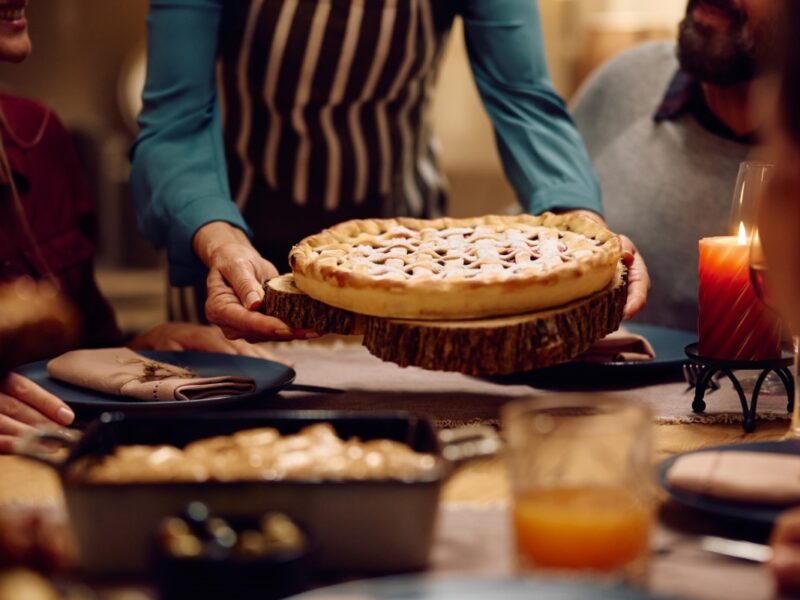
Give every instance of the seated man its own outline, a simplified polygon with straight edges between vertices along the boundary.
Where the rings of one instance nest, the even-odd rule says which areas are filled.
[[[607,220],[612,229],[635,238],[648,264],[653,285],[647,308],[640,314],[640,321],[690,330],[696,329],[698,241],[702,237],[728,234],[732,195],[740,162],[751,157],[759,124],[753,119],[753,90],[758,78],[758,50],[769,46],[773,0],[689,0],[685,19],[681,22],[677,46],[672,43],[647,43],[621,55],[597,71],[580,90],[573,105],[574,119],[584,138],[601,183]]]
[[[65,129],[49,109],[35,102],[0,93],[0,247],[0,283],[14,281],[27,277],[36,280],[47,280],[77,307],[84,334],[77,342],[81,346],[117,345],[123,341],[110,307],[97,288],[94,277],[94,210],[73,149]],[[15,438],[37,424],[70,425],[75,415],[62,401],[25,378],[13,373],[4,377],[0,374],[0,453],[9,451]],[[265,356],[264,350],[240,340],[227,340],[217,328],[173,323],[160,325],[134,338],[129,345],[135,349],[202,350]],[[5,10],[0,19],[0,60],[18,62],[27,57],[31,48],[23,7]],[[12,363],[30,359],[17,344]],[[0,329],[8,327],[11,315],[4,313]],[[50,345],[48,355],[63,350]],[[36,335],[46,338],[47,332],[37,331]]]

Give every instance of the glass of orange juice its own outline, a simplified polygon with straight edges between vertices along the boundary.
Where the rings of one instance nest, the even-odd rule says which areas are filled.
[[[580,572],[595,577],[636,583],[645,580],[649,540],[654,511],[652,495],[652,421],[647,407],[603,395],[560,395],[520,400],[507,405],[503,411],[503,423],[508,445],[508,458],[513,494],[513,520],[518,566],[521,571],[535,570]]]

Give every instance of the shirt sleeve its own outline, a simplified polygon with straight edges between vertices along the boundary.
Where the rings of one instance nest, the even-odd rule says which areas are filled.
[[[531,213],[553,210],[586,209],[602,214],[599,186],[583,143],[567,111],[563,101],[554,90],[546,65],[542,42],[540,18],[536,0],[462,0],[461,7],[467,49],[475,81],[484,105],[492,121],[504,170],[524,208]]]
[[[207,272],[192,250],[192,238],[199,228],[212,221],[228,222],[250,234],[240,212],[231,199],[225,162],[219,104],[216,93],[215,64],[223,0],[151,0],[148,18],[148,67],[143,99],[143,109],[139,119],[140,132],[131,152],[131,186],[139,228],[146,237],[158,247],[166,246],[169,260],[171,282],[176,285],[187,285],[202,282]]]

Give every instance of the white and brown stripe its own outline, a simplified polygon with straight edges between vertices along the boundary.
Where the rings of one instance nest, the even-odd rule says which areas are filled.
[[[441,197],[441,179],[432,160],[433,151],[424,103],[429,99],[428,89],[452,18],[452,8],[439,8],[435,0],[238,0],[236,18],[247,22],[223,26],[223,37],[230,31],[236,38],[222,44],[222,100],[229,109],[225,120],[229,168],[232,193],[241,208],[256,189],[266,189],[290,203],[330,211],[382,197],[380,205],[405,214],[426,215],[436,203],[429,199]],[[264,185],[253,185],[256,178]]]

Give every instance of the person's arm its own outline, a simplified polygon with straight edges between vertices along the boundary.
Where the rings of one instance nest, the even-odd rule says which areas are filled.
[[[461,7],[467,48],[475,81],[484,105],[492,121],[504,169],[524,209],[534,214],[549,210],[583,209],[602,215],[599,186],[583,143],[561,99],[554,89],[547,70],[542,42],[540,20],[536,0],[462,0]]]
[[[199,228],[213,222],[223,222],[248,233],[247,227],[238,208],[231,200],[226,170],[219,105],[216,92],[215,65],[223,0],[151,0],[148,21],[148,67],[143,99],[143,109],[139,119],[140,132],[131,152],[132,165],[131,184],[140,230],[156,246],[167,246],[171,282],[176,285],[198,284],[206,280],[206,268],[193,250],[192,241]]]
[[[558,212],[579,211],[602,222],[602,208],[599,185],[585,147],[563,101],[552,87],[545,60],[537,0],[462,0],[461,11],[463,17],[466,43],[475,81],[485,107],[492,121],[504,169],[523,207],[529,212],[537,214],[547,210]],[[625,262],[629,270],[625,318],[632,318],[645,307],[650,281],[646,266],[632,241],[622,235]]]
[[[259,341],[271,339],[283,340],[307,336],[308,332],[294,332],[280,321],[257,312],[263,300],[263,282],[278,274],[274,267],[260,256],[249,241],[249,230],[238,208],[231,200],[227,177],[219,106],[216,93],[215,66],[223,0],[151,0],[148,21],[148,70],[139,122],[141,131],[131,152],[132,163],[131,184],[140,230],[157,246],[167,246],[171,281],[175,285],[198,284],[206,280],[208,288],[207,319],[220,326],[227,337]]]

